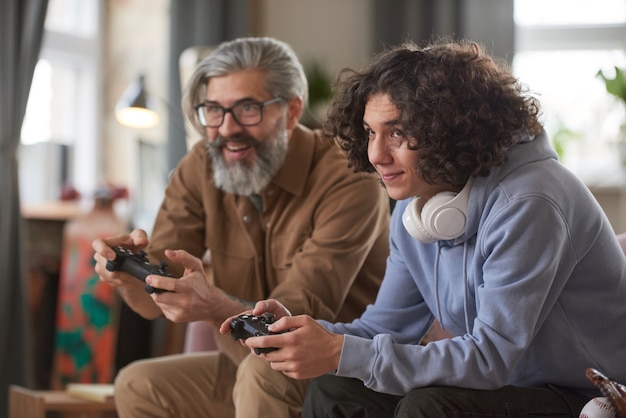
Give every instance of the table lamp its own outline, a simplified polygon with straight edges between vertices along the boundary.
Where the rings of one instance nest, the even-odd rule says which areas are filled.
[[[128,86],[117,103],[115,110],[115,115],[118,122],[126,126],[136,128],[148,128],[156,126],[159,122],[159,117],[157,113],[154,109],[156,108],[153,101],[145,89],[145,75],[140,75],[137,80]]]

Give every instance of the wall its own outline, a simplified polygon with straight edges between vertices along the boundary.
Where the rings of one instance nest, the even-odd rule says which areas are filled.
[[[106,0],[105,41],[104,102],[104,137],[103,141],[104,167],[107,179],[117,184],[132,185],[137,158],[135,154],[138,138],[156,144],[166,143],[167,109],[163,98],[166,97],[167,63],[169,47],[169,0]],[[115,120],[114,112],[116,103],[127,86],[142,73],[146,76],[146,87],[157,99],[158,110],[161,120],[157,127],[142,130],[130,128],[121,125]]]
[[[260,5],[258,25],[259,35],[272,36],[289,43],[305,65],[314,60],[320,63],[333,75],[342,68],[348,66],[358,66],[371,57],[371,2],[360,0],[314,0],[262,0]]]

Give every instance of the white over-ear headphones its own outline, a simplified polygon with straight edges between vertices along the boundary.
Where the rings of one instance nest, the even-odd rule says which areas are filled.
[[[410,202],[404,211],[402,217],[403,225],[410,235],[421,242],[430,243],[441,240],[448,240],[460,237],[465,232],[466,224],[466,216],[470,192],[474,178],[472,176],[459,193],[449,192],[441,192],[426,200],[418,196]]]

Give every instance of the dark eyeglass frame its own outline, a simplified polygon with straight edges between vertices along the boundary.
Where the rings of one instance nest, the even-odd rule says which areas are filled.
[[[263,109],[270,104],[277,103],[284,100],[282,96],[278,96],[263,102],[248,102],[238,103],[228,108],[215,104],[211,106],[221,109],[221,118],[218,124],[208,124],[202,109],[210,103],[204,102],[199,104],[194,107],[199,124],[204,127],[217,128],[223,124],[226,114],[230,113],[236,123],[242,126],[255,126],[262,123],[264,114]],[[238,107],[243,106],[252,106],[258,106],[259,114],[259,120],[253,123],[242,123],[238,118],[233,110]]]

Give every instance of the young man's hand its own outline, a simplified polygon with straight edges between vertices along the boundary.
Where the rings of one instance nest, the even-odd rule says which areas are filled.
[[[282,372],[289,377],[296,379],[307,379],[314,378],[329,372],[333,372],[338,368],[344,337],[330,332],[315,320],[307,315],[292,316],[286,316],[278,320],[269,326],[269,331],[281,334],[257,337],[251,337],[245,340],[244,344],[251,348],[262,348],[273,347],[278,349],[267,353],[259,354],[270,363],[272,369]]]
[[[269,331],[279,333],[276,335],[250,337],[240,342],[253,352],[254,348],[278,348],[273,351],[258,355],[268,361],[273,369],[279,371],[292,378],[299,379],[308,379],[337,370],[343,344],[343,336],[331,333],[314,319],[307,315],[292,316],[287,308],[276,300],[270,299],[257,302],[253,310],[242,312],[260,316],[268,312],[274,314],[276,321],[267,327]],[[237,315],[229,318],[220,325],[220,332],[224,334],[230,332],[230,323]]]

